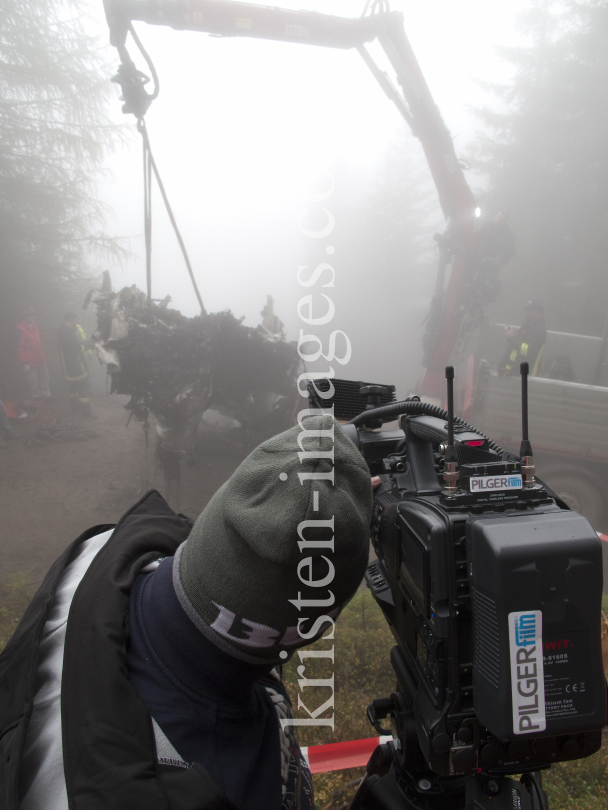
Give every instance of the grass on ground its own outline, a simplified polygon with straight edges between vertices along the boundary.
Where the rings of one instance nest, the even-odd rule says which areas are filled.
[[[31,598],[29,572],[17,572],[8,576],[0,582],[0,651],[2,650],[14,632],[21,617]]]
[[[305,664],[306,670],[298,675],[311,678],[335,677],[334,709],[335,729],[316,727],[298,727],[296,731],[300,745],[316,745],[378,736],[366,718],[366,709],[373,699],[387,697],[395,690],[395,676],[389,661],[390,650],[394,645],[394,641],[386,623],[370,592],[366,589],[358,592],[341,615],[336,625],[334,640],[320,640],[310,650],[334,648],[334,663],[327,659],[306,659],[301,663],[297,653],[283,669],[284,679],[292,700],[295,717],[309,717],[304,709],[298,710],[298,696],[311,712],[331,696],[331,687],[314,687],[299,689],[297,668]],[[348,805],[364,772],[362,768],[313,775],[317,810],[325,808],[337,808]],[[320,717],[330,717],[333,711],[327,710]]]

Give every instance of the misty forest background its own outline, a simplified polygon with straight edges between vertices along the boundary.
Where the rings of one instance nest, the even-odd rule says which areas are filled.
[[[502,270],[502,289],[487,313],[494,321],[520,322],[523,302],[534,297],[545,303],[548,329],[601,336],[608,302],[608,206],[608,108],[605,97],[608,75],[608,3],[604,0],[533,0],[520,18],[521,46],[500,49],[501,55],[514,69],[508,85],[485,85],[487,105],[477,110],[480,131],[463,156],[471,164],[471,177],[485,179],[485,188],[477,194],[485,217],[491,218],[498,209],[508,210],[518,246],[516,257]],[[87,32],[87,3],[50,0],[4,0],[0,68],[0,389],[5,397],[19,395],[12,330],[22,307],[35,306],[43,337],[53,335],[63,310],[79,307],[99,269],[127,258],[126,246],[104,234],[104,210],[95,193],[106,156],[121,140],[132,136],[126,128],[109,123],[109,102],[117,103],[109,79],[116,65],[107,63],[105,43]],[[422,325],[406,323],[412,302],[418,302],[422,311],[431,294],[435,258],[433,232],[441,229],[435,195],[417,144],[408,136],[393,142],[372,177],[352,165],[335,165],[336,190],[331,207],[338,223],[335,236],[351,293],[362,306],[351,307],[339,324],[348,334],[373,313],[376,335],[373,348],[380,349],[389,329],[419,357]]]

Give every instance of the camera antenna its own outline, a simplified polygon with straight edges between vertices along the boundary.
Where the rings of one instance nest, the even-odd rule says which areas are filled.
[[[522,429],[522,439],[520,447],[521,470],[524,487],[531,487],[535,485],[535,469],[533,457],[533,452],[528,433],[528,385],[529,365],[527,361],[520,364],[521,384]]]
[[[447,383],[447,409],[448,415],[447,428],[448,432],[447,445],[444,458],[445,462],[443,475],[445,483],[445,492],[452,493],[458,491],[458,483],[460,476],[458,465],[458,457],[454,441],[454,417],[453,390],[454,370],[453,366],[447,366],[445,372]]]

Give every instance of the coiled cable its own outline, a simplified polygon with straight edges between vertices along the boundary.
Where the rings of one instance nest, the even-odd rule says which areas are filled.
[[[415,416],[425,415],[447,420],[448,414],[446,410],[430,403],[412,400],[404,400],[362,412],[348,423],[357,427],[375,419],[402,415]],[[502,456],[505,451],[496,443],[477,429],[459,417],[454,416],[454,423],[465,428],[477,433],[488,441],[490,449]]]

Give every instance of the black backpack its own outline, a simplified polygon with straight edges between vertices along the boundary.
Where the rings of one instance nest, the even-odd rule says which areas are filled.
[[[127,624],[130,591],[136,575],[153,560],[172,555],[189,534],[192,522],[172,511],[158,492],[151,490],[121,518],[108,542],[95,557],[78,586],[71,605],[65,641],[61,706],[64,770],[70,810],[135,810],[237,810],[198,762],[187,768],[158,764],[152,722],[148,710],[129,681],[126,664]],[[7,810],[19,809],[18,783],[23,747],[34,700],[41,634],[61,575],[83,541],[115,527],[101,524],[86,531],[70,545],[61,557],[53,564],[0,657],[0,806]]]

